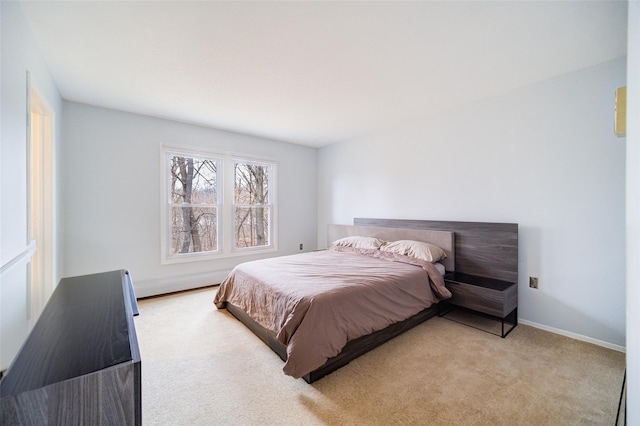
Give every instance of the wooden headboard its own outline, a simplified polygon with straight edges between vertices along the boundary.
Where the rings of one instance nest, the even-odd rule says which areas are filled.
[[[354,218],[354,225],[366,226],[417,229],[428,229],[455,232],[455,271],[513,282],[518,282],[518,224],[509,223],[466,222],[420,220]]]
[[[426,229],[419,230],[413,229],[406,229],[398,227],[385,227],[363,226],[341,225],[329,224],[327,230],[327,238],[329,243],[340,238],[352,236],[375,237],[386,241],[409,240],[407,239],[431,243],[436,245],[443,249],[447,255],[447,258],[441,261],[447,271],[454,271],[456,262],[454,233],[449,231]]]

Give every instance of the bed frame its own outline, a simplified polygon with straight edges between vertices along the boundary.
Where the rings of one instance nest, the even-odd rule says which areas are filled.
[[[436,304],[407,319],[390,325],[384,329],[348,342],[339,354],[328,360],[324,365],[302,377],[307,383],[311,383],[344,366],[358,357],[438,314],[438,308]],[[226,309],[270,347],[283,361],[287,360],[286,346],[279,342],[275,337],[273,333],[261,326],[236,306],[227,302]]]
[[[438,308],[436,304],[405,320],[390,325],[383,329],[348,342],[340,353],[327,361],[324,365],[302,377],[307,383],[311,383],[347,364],[356,358],[438,314]],[[454,232],[437,230],[421,229],[423,230],[364,226],[336,225],[329,225],[327,234],[329,242],[348,236],[357,236],[376,237],[388,241],[407,239],[428,242],[437,245],[443,249],[447,255],[446,259],[442,261],[447,271],[453,271],[455,267],[455,241]],[[279,342],[273,333],[256,322],[235,305],[226,302],[226,309],[269,346],[283,361],[287,360],[286,346]]]
[[[354,218],[354,226],[340,225],[328,225],[328,243],[342,237],[358,235],[378,237],[388,241],[403,239],[422,240],[420,236],[422,231],[427,230],[432,233],[427,240],[444,248],[449,257],[444,263],[447,271],[455,271],[513,282],[518,282],[518,224],[512,223],[467,222],[443,221],[361,218]],[[391,325],[382,330],[349,342],[337,356],[328,360],[323,366],[303,377],[306,382],[311,383],[345,365],[359,356],[432,317],[438,313],[438,306],[434,305],[411,318]],[[264,341],[285,361],[287,357],[286,347],[279,342],[272,333],[262,327],[233,305],[227,303],[227,309]],[[449,232],[451,244],[449,249],[446,242],[429,240],[435,237],[436,230]]]

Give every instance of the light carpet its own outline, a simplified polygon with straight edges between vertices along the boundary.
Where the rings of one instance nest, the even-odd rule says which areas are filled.
[[[614,425],[625,364],[625,354],[519,324],[506,339],[442,318],[433,318],[363,356],[311,385],[284,375],[280,358],[250,331],[225,310],[217,310],[212,303],[217,287],[202,289],[139,301],[140,314],[135,320],[142,357],[142,395],[143,423],[147,425],[540,425]]]

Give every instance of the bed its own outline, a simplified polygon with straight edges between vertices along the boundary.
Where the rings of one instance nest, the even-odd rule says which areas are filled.
[[[326,250],[249,262],[237,266],[222,283],[213,301],[220,310],[225,308],[272,348],[285,362],[283,372],[295,378],[301,377],[310,383],[343,366],[357,357],[437,314],[437,304],[450,296],[442,277],[445,271],[452,271],[455,267],[455,245],[453,232],[342,225],[328,225],[328,242],[342,241]],[[415,251],[425,247],[428,253],[415,255]],[[408,240],[416,243],[404,244]]]

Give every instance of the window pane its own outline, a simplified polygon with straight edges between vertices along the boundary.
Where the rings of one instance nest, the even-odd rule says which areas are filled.
[[[204,208],[196,207],[172,207],[172,239],[171,254],[204,252],[217,250],[217,209],[209,207]]]
[[[269,204],[268,200],[269,194],[269,173],[272,166],[266,165],[261,165],[236,162],[235,165],[235,176],[234,203],[237,205],[264,204]]]
[[[177,156],[172,156],[171,161],[171,203],[178,204],[184,203],[195,204],[205,203],[206,204],[217,204],[217,164],[215,160]]]
[[[234,220],[235,248],[241,248],[271,245],[270,236],[270,218],[271,210],[269,196],[269,182],[271,175],[272,166],[268,164],[260,164],[237,161],[234,164]]]
[[[269,230],[269,221],[270,207],[235,207],[235,239],[237,248],[241,248],[270,245]]]

